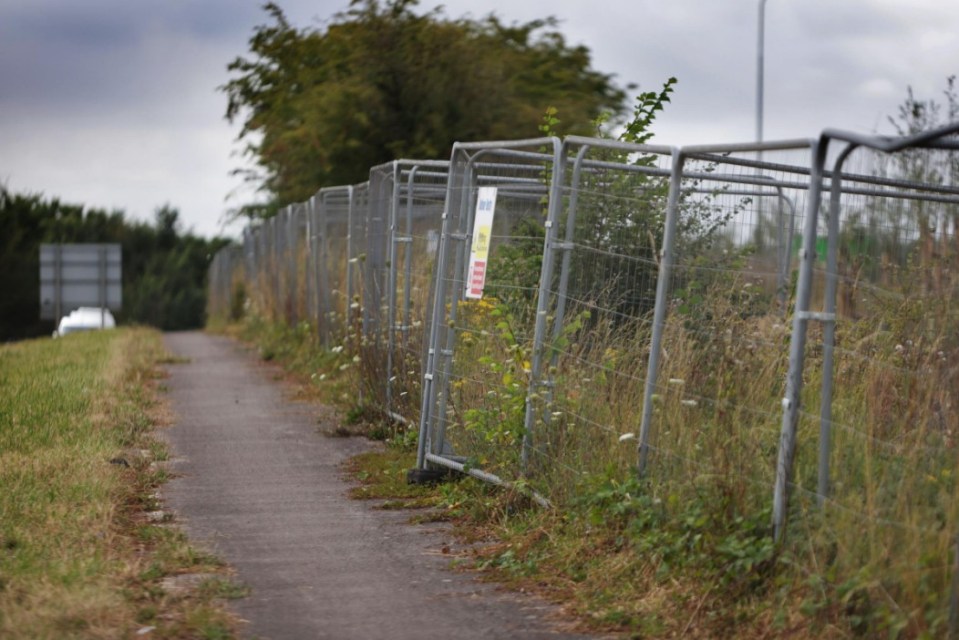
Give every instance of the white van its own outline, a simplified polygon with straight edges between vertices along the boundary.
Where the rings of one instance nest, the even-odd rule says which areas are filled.
[[[115,320],[112,314],[108,309],[95,307],[80,307],[62,318],[57,329],[54,333],[54,337],[66,335],[73,332],[91,330],[116,328]]]

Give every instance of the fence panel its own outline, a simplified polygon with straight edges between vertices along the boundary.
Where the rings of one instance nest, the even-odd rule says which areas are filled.
[[[768,508],[770,488],[774,483],[786,351],[783,344],[788,334],[785,311],[791,277],[791,234],[802,222],[800,214],[808,192],[809,141],[784,142],[778,144],[682,148],[674,157],[668,208],[662,236],[663,255],[660,264],[639,435],[639,468],[654,483],[665,483],[670,495],[725,505],[732,512],[753,516]]]
[[[928,560],[949,557],[958,527],[955,438],[959,424],[955,404],[959,394],[959,309],[955,301],[959,292],[957,224],[959,220],[959,177],[954,128],[889,148],[890,140],[824,135],[822,159],[824,206],[819,220],[807,227],[804,241],[809,257],[799,286],[807,292],[798,298],[792,337],[791,384],[787,389],[782,438],[787,446],[779,458],[783,476],[777,487],[776,531],[779,538],[800,527],[803,536],[833,539],[842,547],[836,570],[853,572],[872,565],[899,575],[905,592],[943,591],[950,582],[950,567]],[[862,531],[859,539],[839,541],[841,531]]]
[[[422,370],[425,324],[430,284],[444,208],[448,161],[397,160],[371,169],[370,233],[368,237],[368,253],[383,256],[368,273],[368,291],[375,291],[375,295],[368,295],[367,307],[375,306],[375,333],[367,338],[361,358],[362,375],[372,394],[370,401],[387,415],[406,424],[417,424],[419,416],[420,377]]]
[[[446,213],[439,244],[421,413],[418,467],[425,468],[426,463],[481,470],[486,474],[514,477],[521,472],[525,431],[523,424],[536,312],[547,217],[548,190],[557,169],[558,143],[554,138],[512,142],[456,145],[450,164],[446,198]]]
[[[316,276],[318,291],[318,307],[317,315],[321,318],[319,330],[322,341],[331,348],[342,344],[348,334],[350,307],[353,302],[352,280],[349,275],[352,269],[350,247],[350,215],[352,208],[352,186],[322,188],[314,197],[316,203],[317,251],[318,272]]]

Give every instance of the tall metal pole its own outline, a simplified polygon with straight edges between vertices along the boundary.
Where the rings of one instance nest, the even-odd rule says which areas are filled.
[[[756,142],[763,142],[763,106],[764,84],[764,27],[765,5],[767,0],[759,0],[758,27],[757,60],[757,80],[756,103]]]

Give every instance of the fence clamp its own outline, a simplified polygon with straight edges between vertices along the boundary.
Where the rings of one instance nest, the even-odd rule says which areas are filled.
[[[798,317],[802,320],[812,320],[827,323],[836,323],[836,317],[835,313],[830,313],[806,311],[798,311]]]

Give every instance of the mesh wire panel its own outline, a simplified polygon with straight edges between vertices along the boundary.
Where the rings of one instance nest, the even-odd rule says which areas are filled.
[[[915,148],[888,155],[865,149],[854,150],[840,169],[827,172],[812,281],[813,311],[836,312],[834,349],[830,326],[809,326],[793,478],[794,512],[823,501],[829,517],[821,524],[827,531],[852,525],[868,534],[872,549],[890,551],[905,572],[920,569],[927,581],[925,559],[948,553],[957,527],[957,454],[959,379],[959,235],[959,163],[954,151]],[[828,283],[835,281],[835,303]],[[835,237],[832,261],[829,239]]]
[[[347,287],[350,293],[350,304],[347,311],[349,334],[354,339],[353,351],[357,354],[369,326],[369,311],[364,307],[368,264],[369,257],[367,252],[369,224],[370,182],[369,181],[352,186],[348,226],[348,246],[349,256],[347,274]]]
[[[678,185],[672,265],[663,296],[659,366],[647,396],[649,464],[644,470],[655,479],[666,478],[693,493],[719,501],[738,513],[753,513],[769,504],[770,489],[774,482],[782,412],[783,383],[787,369],[789,325],[787,315],[792,295],[793,241],[801,228],[809,186],[809,146],[766,150],[759,159],[756,151],[698,152],[683,158]]]
[[[326,344],[341,343],[348,333],[348,322],[350,307],[354,302],[350,276],[351,269],[350,216],[352,205],[352,186],[321,189],[316,196],[317,206],[317,232],[320,236],[318,244],[318,299],[322,336]]]
[[[432,278],[444,210],[448,162],[398,161],[393,164],[390,252],[387,291],[387,341],[386,408],[392,414],[401,416],[413,425],[419,420],[422,368],[425,356],[424,348]]]
[[[669,184],[669,150],[597,140],[564,144],[561,189],[552,196],[558,200],[556,226],[549,247],[554,259],[547,264],[546,325],[532,369],[537,383],[531,398],[526,423],[529,430],[530,471],[541,489],[554,499],[562,499],[578,485],[577,477],[616,466],[627,474],[635,461],[634,447],[619,437],[639,428],[658,271],[658,257],[661,247]]]
[[[445,456],[509,477],[519,474],[524,432],[523,424],[544,239],[548,189],[554,167],[553,140],[537,140],[509,144],[457,145],[450,165],[446,200],[447,208],[439,245],[434,299],[422,422],[428,441],[428,453]],[[475,248],[473,222],[478,206],[488,212],[496,202],[491,227],[479,227]],[[467,282],[477,289],[477,268],[481,264],[479,280],[485,280],[481,297],[466,298]],[[471,260],[471,252],[482,245],[482,260]],[[484,188],[496,188],[492,197]]]
[[[370,403],[409,424],[418,419],[425,314],[446,192],[447,162],[400,160],[374,167],[371,171],[364,268],[363,339],[361,347],[361,370]]]

